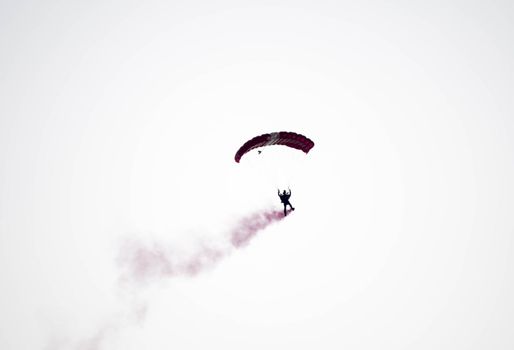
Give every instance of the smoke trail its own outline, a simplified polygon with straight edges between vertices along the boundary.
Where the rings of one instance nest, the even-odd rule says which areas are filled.
[[[122,271],[122,282],[146,283],[153,279],[164,278],[182,275],[193,276],[202,271],[213,266],[219,261],[231,253],[233,249],[238,249],[247,245],[256,234],[271,224],[284,218],[283,212],[276,210],[265,210],[243,218],[215,245],[203,243],[196,247],[194,252],[185,255],[171,249],[166,245],[158,242],[146,243],[134,240],[127,240],[123,243],[118,260]]]
[[[213,266],[222,259],[226,257],[236,249],[245,247],[261,231],[284,218],[283,212],[278,210],[264,210],[240,219],[234,227],[224,234],[220,236],[218,241],[198,244],[188,255],[172,249],[168,245],[161,242],[144,242],[139,240],[127,239],[121,245],[117,261],[121,271],[120,283],[119,287],[123,289],[128,284],[136,288],[132,291],[137,293],[141,291],[141,286],[153,280],[178,276],[193,276]],[[111,339],[128,327],[139,325],[143,323],[148,307],[147,303],[143,301],[125,300],[122,312],[113,315],[102,323],[88,336],[78,340],[74,340],[59,338],[52,339],[44,350],[63,350],[67,349],[80,350],[100,350],[105,349]]]

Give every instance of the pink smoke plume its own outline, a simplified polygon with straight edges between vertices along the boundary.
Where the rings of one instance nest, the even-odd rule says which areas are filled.
[[[170,277],[181,275],[192,276],[214,265],[220,260],[230,254],[233,249],[238,249],[247,245],[256,234],[275,222],[281,221],[284,217],[283,212],[278,210],[265,210],[243,218],[230,230],[227,235],[219,245],[215,247],[204,244],[199,245],[194,252],[185,256],[172,251],[165,245],[155,242],[147,245],[140,241],[126,240],[122,246],[118,260],[123,272],[121,280],[142,283],[147,282],[152,279]]]
[[[137,291],[141,285],[155,279],[179,276],[193,276],[213,266],[222,259],[227,256],[235,249],[239,249],[248,245],[255,235],[270,225],[283,219],[284,213],[278,210],[269,209],[261,211],[240,219],[233,228],[220,238],[216,245],[203,243],[197,245],[190,253],[185,255],[171,249],[165,244],[157,242],[144,242],[132,239],[125,240],[120,249],[118,260],[121,270],[121,288],[125,282],[134,283]],[[99,350],[107,348],[109,341],[127,328],[140,325],[144,322],[148,307],[146,302],[139,300],[123,300],[123,311],[113,315],[102,322],[93,330],[89,336],[85,336],[80,339],[55,338],[51,339],[44,350],[63,350],[67,349],[80,350]]]

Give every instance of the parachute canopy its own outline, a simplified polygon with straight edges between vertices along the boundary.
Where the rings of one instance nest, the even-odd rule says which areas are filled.
[[[303,151],[304,153],[308,153],[314,145],[314,142],[305,136],[298,133],[281,131],[282,132],[277,132],[259,135],[253,138],[244,143],[235,154],[235,160],[238,164],[244,154],[256,148],[272,145],[283,145]]]

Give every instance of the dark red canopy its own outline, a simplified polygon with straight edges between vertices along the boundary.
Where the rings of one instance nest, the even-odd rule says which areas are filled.
[[[302,151],[308,153],[314,145],[314,142],[305,136],[298,133],[281,131],[282,132],[277,132],[265,134],[255,137],[244,143],[239,149],[235,155],[235,161],[239,163],[242,156],[253,149],[265,146],[274,145],[282,145],[294,148]]]

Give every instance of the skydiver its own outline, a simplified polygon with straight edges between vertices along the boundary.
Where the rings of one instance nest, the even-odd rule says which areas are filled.
[[[278,195],[280,198],[280,199],[284,206],[284,216],[288,215],[287,214],[287,212],[286,208],[288,204],[293,212],[295,209],[291,204],[289,201],[289,199],[291,195],[291,191],[289,188],[289,192],[287,192],[284,190],[281,194],[280,191],[278,188]]]

